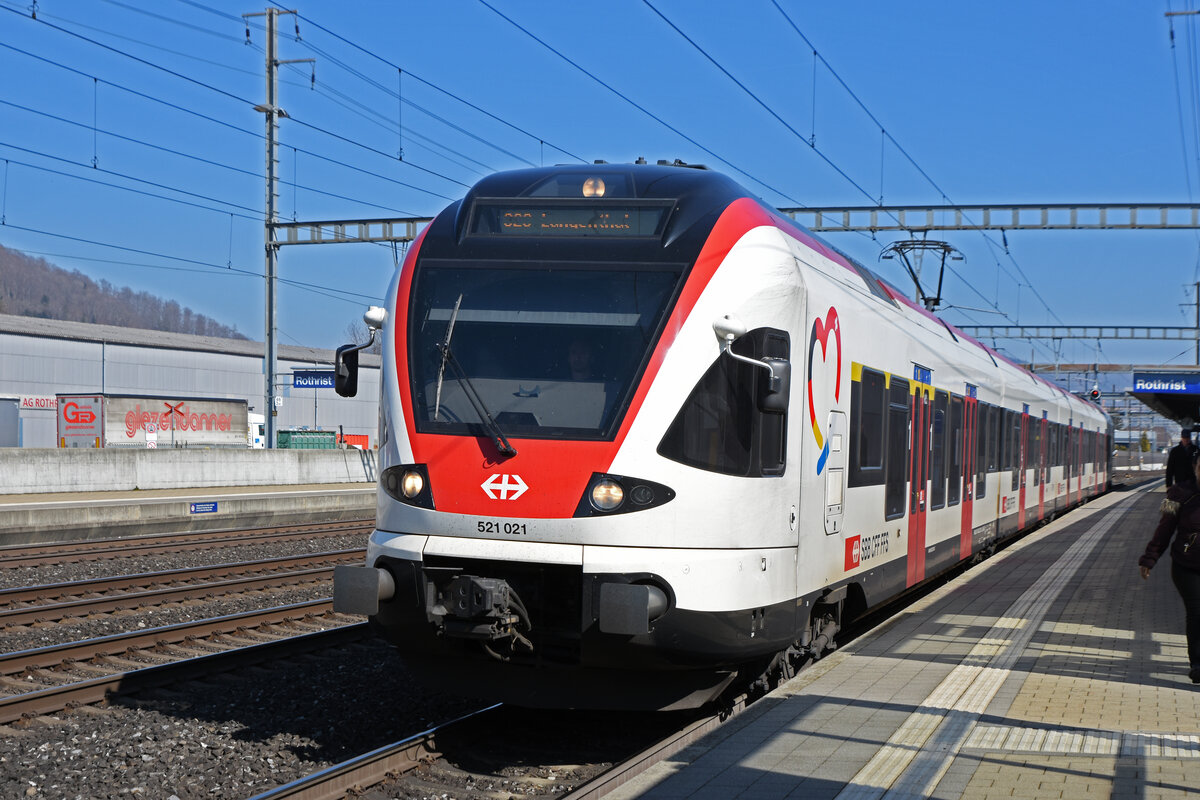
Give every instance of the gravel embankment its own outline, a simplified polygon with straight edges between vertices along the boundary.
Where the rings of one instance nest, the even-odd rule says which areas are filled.
[[[116,798],[244,798],[383,745],[474,708],[479,704],[429,693],[412,684],[394,648],[373,640],[340,652],[257,670],[237,678],[221,676],[164,691],[117,699],[105,707],[87,707],[35,720],[26,725],[0,726],[0,798]],[[174,608],[127,612],[58,624],[0,631],[0,651],[5,652],[277,605],[330,595],[329,584],[182,605]],[[34,585],[364,546],[365,536],[359,535],[279,545],[251,546],[221,550],[1,571],[0,586]]]

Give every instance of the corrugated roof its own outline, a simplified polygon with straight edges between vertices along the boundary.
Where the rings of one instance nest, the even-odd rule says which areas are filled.
[[[201,351],[262,358],[264,354],[264,344],[258,341],[220,338],[134,328],[47,319],[42,318],[0,314],[0,333],[45,338],[101,342],[161,349]],[[282,360],[328,364],[332,363],[335,354],[332,350],[279,344],[277,357]],[[379,355],[360,354],[360,363],[366,367],[378,367],[380,363]]]

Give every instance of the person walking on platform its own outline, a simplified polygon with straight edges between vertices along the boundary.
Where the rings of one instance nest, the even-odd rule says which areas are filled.
[[[1192,480],[1178,481],[1168,489],[1161,506],[1161,517],[1152,537],[1139,561],[1141,578],[1148,579],[1151,570],[1170,545],[1172,560],[1171,577],[1183,601],[1185,609],[1185,630],[1190,668],[1188,673],[1192,683],[1200,683],[1200,487],[1200,458],[1193,461]],[[1168,469],[1167,481],[1171,481],[1171,473]]]
[[[1197,447],[1191,442],[1191,430],[1185,429],[1180,433],[1180,443],[1171,449],[1168,456],[1165,479],[1165,486],[1169,488],[1173,485],[1191,482],[1195,482],[1192,465],[1199,451]]]

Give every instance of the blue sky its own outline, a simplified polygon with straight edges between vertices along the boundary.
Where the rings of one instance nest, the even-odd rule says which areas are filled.
[[[301,220],[433,215],[485,173],[535,164],[678,158],[726,172],[773,205],[992,203],[1192,202],[1200,192],[1197,158],[1197,34],[1195,17],[1177,17],[1174,62],[1165,12],[1188,10],[1194,2],[855,2],[619,0],[601,5],[544,1],[332,2],[298,3],[300,42],[291,17],[281,17],[280,59],[316,58],[315,67],[299,63],[282,70],[280,215]],[[181,0],[0,0],[0,168],[4,185],[0,242],[96,278],[169,297],[261,340],[263,330],[263,117],[252,106],[264,100],[263,18],[251,18],[249,45],[241,15],[263,6]],[[1200,240],[1195,232],[1011,232],[1006,255],[999,234],[944,233],[966,257],[946,279],[947,319],[957,323],[1182,325],[1192,322]],[[334,347],[365,306],[381,296],[392,271],[392,252],[384,246],[338,245],[282,249],[279,321],[282,343]],[[1065,343],[1062,360],[1185,363],[1193,356],[1189,344]],[[836,234],[829,240],[906,290],[908,278],[878,253],[896,237]],[[1051,346],[998,342],[1019,359],[1052,360]],[[123,191],[94,181],[136,188],[162,197]]]

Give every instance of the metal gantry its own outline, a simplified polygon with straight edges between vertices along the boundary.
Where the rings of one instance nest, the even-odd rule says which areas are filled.
[[[1185,203],[1162,203],[1132,204],[1105,204],[943,205],[779,208],[780,212],[788,215],[814,232],[957,231],[1000,230],[1170,230],[1200,228],[1200,205]]]

